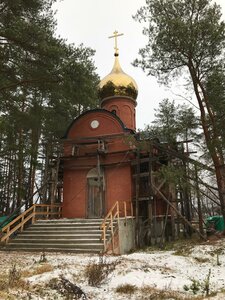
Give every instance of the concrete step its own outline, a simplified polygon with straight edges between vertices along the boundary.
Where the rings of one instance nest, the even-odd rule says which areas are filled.
[[[22,233],[18,233],[15,237],[11,239],[4,249],[14,251],[16,250],[21,251],[62,251],[80,253],[98,253],[102,252],[104,247],[101,239],[102,231],[99,226],[103,223],[101,219],[62,219],[58,220],[39,220],[34,224],[25,229]],[[111,236],[108,232],[107,237]]]
[[[66,221],[62,222],[64,221],[58,222],[51,222],[41,221],[43,222],[38,221],[32,225],[35,226],[56,226],[54,227],[59,226],[80,226],[78,225],[83,226],[101,226],[102,222],[82,222],[78,221],[76,222]]]
[[[90,234],[86,233],[82,234],[76,234],[72,233],[70,234],[63,232],[59,234],[50,233],[44,235],[44,231],[43,234],[37,233],[33,234],[25,232],[22,233],[18,234],[16,237],[16,239],[30,239],[34,237],[36,238],[34,239],[39,239],[43,240],[48,239],[63,239],[61,238],[68,239],[100,239],[101,235],[102,234]],[[106,235],[109,236],[109,234]]]
[[[86,244],[80,243],[74,244],[70,244],[52,243],[51,242],[45,243],[22,243],[18,243],[11,242],[7,247],[9,249],[17,248],[15,249],[23,248],[28,250],[29,249],[36,249],[38,248],[43,250],[51,248],[52,249],[59,249],[57,248],[64,249],[71,249],[76,248],[74,249],[93,250],[99,250],[97,251],[103,250],[103,245],[98,243],[92,243]]]
[[[65,222],[76,223],[78,222],[83,223],[89,223],[87,222],[96,223],[102,223],[103,221],[103,219],[87,219],[79,218],[73,219],[69,219],[63,218],[65,219],[40,219],[35,222],[38,223],[44,223],[42,222],[49,223],[61,223]]]
[[[79,224],[84,225],[82,224],[91,225],[98,225],[100,226],[102,224],[103,220],[95,219],[75,219],[77,220],[71,219],[59,219],[58,221],[56,220],[37,220],[34,225],[34,226],[41,225],[55,225],[59,226],[63,224],[70,225],[75,224],[75,225]],[[118,221],[114,220],[114,224],[115,223]],[[108,221],[107,223],[109,223]]]
[[[41,227],[39,228],[46,227],[55,228],[60,227],[58,228],[65,227],[74,227],[72,228],[79,227],[83,227],[81,226],[88,227],[93,227],[97,228],[101,227],[101,223],[93,223],[95,224],[91,223],[58,223],[60,224],[56,223],[36,223],[31,226],[33,227]]]
[[[69,232],[73,231],[90,232],[96,231],[98,232],[103,231],[98,227],[85,227],[80,226],[78,227],[32,227],[25,229],[29,232],[38,231],[44,231],[44,232],[48,231],[57,232],[62,231],[64,232],[71,231]]]
[[[88,233],[92,234],[96,234],[101,235],[102,233],[102,231],[100,229],[96,230],[90,230],[80,229],[62,230],[46,229],[38,230],[30,230],[28,229],[23,231],[23,234],[27,234],[32,235],[37,234],[45,236],[44,235],[54,234],[58,235],[67,234],[88,234]]]
[[[0,251],[7,251],[26,252],[39,252],[39,253],[44,251],[51,252],[58,252],[69,253],[84,254],[82,253],[91,254],[98,254],[102,252],[102,250],[96,249],[88,249],[72,248],[58,248],[56,249],[55,247],[44,249],[42,248],[44,247],[37,248],[39,247],[33,248],[21,247],[12,248],[8,246],[9,247],[0,248]]]
[[[73,244],[91,244],[89,243],[96,244],[102,244],[102,242],[99,238],[95,239],[92,238],[88,239],[73,239],[57,238],[53,238],[43,239],[41,240],[36,238],[36,236],[28,239],[22,238],[19,237],[13,240],[11,240],[10,245],[15,244],[23,243],[30,244],[30,243],[37,244],[41,242],[43,245],[47,245],[48,243],[55,244],[68,244],[66,245]]]
[[[80,230],[84,231],[84,230],[88,231],[93,230],[103,230],[99,227],[101,226],[84,226],[80,225],[78,226],[62,226],[64,227],[56,226],[34,226],[28,227],[25,229],[29,231],[44,230],[50,230],[59,231],[76,230]]]

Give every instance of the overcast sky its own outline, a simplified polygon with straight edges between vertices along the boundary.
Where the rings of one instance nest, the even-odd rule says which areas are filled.
[[[178,93],[179,89],[178,83],[170,89],[163,86],[159,86],[156,79],[145,74],[140,68],[136,68],[131,65],[131,62],[138,57],[138,49],[145,46],[145,38],[142,33],[142,29],[143,25],[133,20],[132,17],[141,6],[145,4],[145,0],[58,0],[53,8],[58,10],[56,16],[58,24],[58,34],[63,38],[67,39],[68,43],[74,43],[76,46],[82,43],[86,46],[93,48],[96,52],[94,57],[94,61],[97,68],[97,72],[102,79],[105,76],[111,71],[114,60],[114,40],[108,38],[116,29],[120,33],[124,33],[124,36],[118,38],[118,44],[120,56],[120,63],[123,70],[128,74],[134,78],[138,85],[139,89],[139,94],[137,100],[138,104],[136,109],[137,121],[137,128],[143,129],[145,125],[150,124],[154,117],[154,108],[158,108],[158,103],[164,98],[174,99],[177,104],[181,102],[181,98],[174,95]],[[216,2],[221,5],[223,12],[223,16],[225,16],[225,0],[217,0]]]

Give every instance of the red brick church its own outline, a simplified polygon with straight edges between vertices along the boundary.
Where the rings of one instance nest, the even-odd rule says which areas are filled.
[[[170,208],[171,202],[175,203],[175,191],[173,186],[168,186],[163,179],[157,177],[157,172],[163,165],[167,165],[169,157],[158,143],[154,144],[154,139],[148,137],[137,138],[135,116],[136,101],[138,90],[135,80],[124,72],[120,65],[117,44],[118,33],[114,32],[115,43],[114,64],[111,72],[100,81],[99,88],[99,94],[100,108],[87,111],[82,114],[73,121],[67,130],[64,139],[64,155],[60,158],[63,175],[63,198],[62,203],[42,204],[35,204],[2,229],[3,235],[1,241],[16,249],[27,249],[27,247],[39,249],[57,249],[83,252],[87,251],[94,253],[104,252],[125,253],[144,244],[161,243],[164,238],[174,238],[178,231],[176,227],[176,216]],[[18,238],[18,242],[8,242],[13,233],[20,228],[24,231],[24,224],[31,220],[34,231],[31,240],[22,234]],[[47,238],[45,242],[40,243],[35,227],[40,229]],[[62,219],[58,221],[52,220],[36,222],[36,218],[43,218],[42,214],[46,218],[57,216]],[[56,230],[57,237],[52,237],[52,228],[60,228],[60,231]],[[58,194],[61,195],[61,177]],[[21,220],[20,224],[16,223]]]
[[[123,71],[120,65],[117,44],[118,33],[114,32],[115,43],[114,64],[111,72],[101,80],[99,86],[100,108],[87,111],[74,120],[67,130],[65,136],[64,145],[63,204],[62,211],[63,217],[70,218],[103,218],[116,201],[122,202],[127,201],[128,213],[132,202],[132,184],[131,161],[134,156],[132,138],[135,132],[136,127],[135,114],[136,101],[138,90],[137,85],[134,79]]]

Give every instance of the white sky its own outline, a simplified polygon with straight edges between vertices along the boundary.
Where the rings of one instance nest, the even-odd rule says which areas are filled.
[[[58,11],[56,15],[58,25],[58,34],[63,38],[67,39],[68,43],[73,43],[77,46],[82,43],[86,46],[93,48],[96,52],[94,59],[98,74],[102,78],[108,74],[112,68],[114,60],[114,43],[113,39],[107,39],[116,29],[120,33],[124,33],[124,36],[118,38],[118,44],[120,56],[120,63],[123,70],[128,74],[134,78],[138,85],[139,89],[139,94],[137,100],[138,104],[136,110],[137,129],[142,129],[154,119],[154,109],[158,107],[159,101],[165,98],[173,99],[179,102],[182,98],[175,97],[173,93],[179,91],[179,86],[175,84],[171,90],[163,86],[159,86],[156,79],[145,74],[140,68],[136,68],[131,65],[131,62],[138,57],[138,50],[146,45],[145,38],[142,33],[143,23],[141,24],[133,20],[132,17],[141,6],[145,4],[145,0],[60,0],[52,7]],[[221,5],[223,12],[223,16],[225,16],[225,0],[217,0],[216,2]]]

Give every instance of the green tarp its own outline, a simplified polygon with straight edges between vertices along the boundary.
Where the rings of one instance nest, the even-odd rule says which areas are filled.
[[[0,230],[14,219],[17,215],[12,215],[11,217],[7,216],[1,216],[0,219]],[[7,222],[4,222],[5,221]]]
[[[223,216],[211,216],[213,217],[208,217],[206,220],[206,225],[207,229],[211,229],[210,228],[215,230],[216,231],[223,231],[225,230],[225,226]]]

